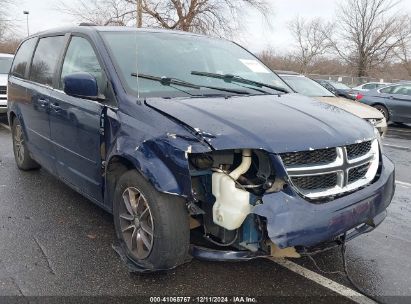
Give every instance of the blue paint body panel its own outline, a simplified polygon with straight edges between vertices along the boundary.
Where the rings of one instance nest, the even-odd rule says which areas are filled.
[[[215,97],[190,99],[186,98],[163,99],[155,98],[144,100],[127,93],[122,84],[107,50],[98,32],[102,30],[135,30],[131,29],[89,27],[75,27],[37,34],[40,38],[50,35],[77,35],[87,38],[94,47],[112,88],[117,104],[111,105],[69,96],[56,88],[50,88],[13,76],[9,76],[9,120],[16,116],[21,121],[29,150],[37,161],[48,170],[107,210],[112,212],[112,204],[107,193],[107,167],[114,158],[121,158],[128,161],[159,191],[179,196],[189,201],[193,200],[192,186],[187,157],[189,153],[199,153],[217,150],[249,148],[263,150],[270,154],[277,175],[285,178],[287,175],[278,153],[343,146],[374,138],[374,128],[363,120],[335,107],[318,102],[296,94],[223,98]],[[254,208],[254,213],[266,218],[269,236],[273,242],[281,247],[296,246],[311,246],[331,239],[344,232],[376,217],[384,212],[391,200],[394,189],[394,168],[391,162],[384,156],[380,177],[375,183],[363,189],[325,204],[315,204],[306,201],[290,188],[263,197],[263,204]],[[255,231],[247,230],[251,241],[259,237]]]
[[[270,239],[281,248],[296,246],[301,246],[310,247],[325,241],[329,241],[343,234],[347,231],[365,223],[370,223],[381,214],[383,214],[390,203],[394,193],[395,185],[394,166],[388,158],[384,157],[382,170],[379,179],[371,185],[363,189],[346,196],[339,198],[324,204],[316,204],[310,203],[304,200],[289,187],[286,191],[271,194],[263,196],[263,204],[257,206],[253,209],[253,213],[263,216],[267,218],[267,228]],[[376,221],[376,226],[381,222]]]

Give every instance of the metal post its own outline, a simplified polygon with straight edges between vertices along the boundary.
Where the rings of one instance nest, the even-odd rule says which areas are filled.
[[[137,0],[137,27],[140,28],[142,27],[142,0]]]
[[[31,35],[30,34],[29,29],[29,11],[23,11],[23,14],[27,15],[26,16],[26,20],[27,32],[27,36]]]

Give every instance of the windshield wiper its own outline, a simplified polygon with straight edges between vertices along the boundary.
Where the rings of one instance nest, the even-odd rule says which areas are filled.
[[[234,82],[246,84],[259,87],[264,87],[268,88],[285,93],[289,93],[290,92],[286,89],[278,86],[267,84],[261,82],[243,78],[243,77],[235,75],[229,74],[222,74],[205,72],[193,71],[191,73],[192,75],[208,77],[212,78],[221,79],[227,82]]]
[[[235,94],[248,95],[249,95],[249,93],[243,90],[238,90],[219,87],[200,85],[190,83],[183,80],[178,79],[164,76],[162,77],[155,76],[151,75],[143,74],[132,73],[131,76],[156,81],[165,86],[167,86],[176,85],[195,89],[199,89],[204,88],[216,90],[223,91]],[[205,97],[207,95],[201,94]]]

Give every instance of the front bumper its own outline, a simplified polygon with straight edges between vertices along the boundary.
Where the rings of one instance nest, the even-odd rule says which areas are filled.
[[[6,113],[7,111],[7,98],[5,96],[1,95],[0,96],[0,113]]]
[[[300,246],[308,248],[337,238],[348,231],[354,229],[354,237],[370,231],[380,224],[385,217],[386,209],[390,203],[394,194],[395,186],[395,176],[394,165],[387,157],[383,156],[380,177],[376,182],[358,191],[326,203],[314,204],[306,201],[291,189],[263,196],[263,204],[256,206],[252,212],[267,219],[267,232],[271,241],[281,248]],[[352,239],[353,235],[348,237]]]

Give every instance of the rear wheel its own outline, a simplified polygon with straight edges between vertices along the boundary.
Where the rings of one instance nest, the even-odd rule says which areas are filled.
[[[20,122],[17,117],[13,121],[12,126],[13,150],[16,163],[19,169],[26,171],[40,168],[40,165],[32,159],[28,150],[24,136],[23,130]]]
[[[382,113],[388,123],[389,120],[389,113],[386,107],[382,105],[374,105],[373,107],[375,108]]]
[[[189,235],[190,231],[189,226],[188,214],[186,210],[184,201],[176,197],[160,193],[135,170],[131,170],[123,174],[118,181],[115,192],[113,211],[116,234],[122,248],[130,259],[140,266],[149,269],[159,270],[172,268],[183,263],[187,257],[189,245]]]

